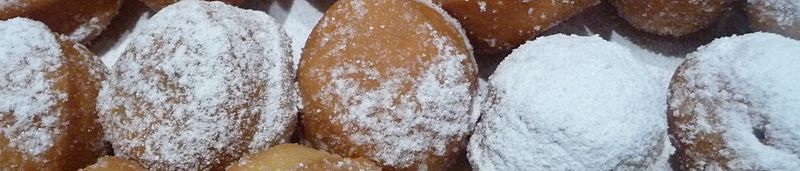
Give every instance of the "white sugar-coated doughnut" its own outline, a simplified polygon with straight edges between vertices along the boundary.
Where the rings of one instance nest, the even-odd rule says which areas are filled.
[[[98,106],[107,138],[113,145],[116,155],[139,162],[149,169],[162,170],[206,170],[221,169],[244,154],[259,151],[274,144],[287,141],[295,124],[296,116],[294,79],[288,38],[275,20],[263,12],[246,10],[222,3],[188,0],[175,3],[161,10],[145,23],[117,62],[108,81],[104,82]]]
[[[95,159],[105,153],[101,137],[100,125],[96,122],[95,101],[100,85],[100,81],[104,79],[106,71],[99,60],[84,47],[55,36],[44,24],[29,19],[16,18],[0,22],[0,61],[3,65],[0,69],[0,170],[76,170],[94,162]]]
[[[597,36],[589,37],[559,35],[540,38],[522,45],[503,61],[489,80],[489,96],[483,107],[484,115],[470,141],[468,149],[468,158],[476,170],[612,170],[623,169],[642,170],[653,166],[665,148],[666,120],[664,114],[666,109],[665,96],[655,75],[632,55],[629,50],[615,43],[606,41]]]
[[[671,138],[678,148],[676,155],[682,169],[695,170],[800,170],[800,73],[800,41],[794,40],[771,33],[753,33],[744,35],[720,38],[690,54],[676,72],[671,84],[668,115]]]
[[[756,30],[772,32],[796,39],[800,39],[800,1],[796,0],[748,0],[748,15],[751,27]]]

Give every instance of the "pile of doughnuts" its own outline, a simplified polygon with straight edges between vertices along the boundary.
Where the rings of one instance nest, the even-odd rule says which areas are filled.
[[[793,39],[800,35],[800,3],[790,0],[750,0],[741,11],[749,13],[748,27],[761,32],[721,37],[676,60],[674,66],[662,68],[653,64],[655,54],[642,53],[636,44],[598,36],[563,35],[550,28],[602,2],[638,31],[659,36],[684,36],[712,26],[735,5],[733,0],[617,0],[515,1],[493,0],[341,0],[331,3],[305,40],[300,53],[292,53],[292,39],[281,21],[259,9],[257,3],[244,0],[205,1],[201,0],[82,0],[7,0],[0,4],[0,71],[0,170],[456,170],[800,170],[800,74],[800,41]],[[122,4],[133,3],[148,11],[130,34],[113,63],[105,63],[89,49],[109,25]],[[487,78],[479,76],[482,64],[496,66]],[[498,64],[482,63],[491,58],[503,60]],[[546,31],[555,33],[537,37]]]

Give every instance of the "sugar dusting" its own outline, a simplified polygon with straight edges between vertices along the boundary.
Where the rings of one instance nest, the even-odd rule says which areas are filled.
[[[752,33],[744,35],[718,39],[687,56],[687,62],[693,65],[678,75],[686,80],[685,85],[673,88],[674,93],[670,101],[671,107],[677,112],[684,100],[705,101],[710,103],[694,103],[693,114],[697,117],[691,123],[680,128],[685,135],[673,137],[678,142],[692,144],[698,137],[710,134],[720,134],[725,143],[719,151],[723,157],[731,159],[728,163],[718,163],[706,158],[697,157],[705,163],[704,169],[761,170],[800,170],[800,108],[800,67],[800,42],[770,33]],[[759,138],[754,134],[756,130],[763,133],[763,137]],[[685,114],[675,112],[671,115],[680,116]]]
[[[26,6],[27,6],[27,2],[25,2],[21,0],[0,0],[0,11],[4,10],[2,9],[13,8],[20,8]]]
[[[556,35],[540,38],[517,49],[499,65],[494,75],[490,77],[490,96],[484,104],[484,115],[469,143],[469,159],[475,168],[481,170],[605,170],[626,169],[641,170],[653,165],[665,149],[666,118],[663,114],[666,107],[663,91],[655,75],[631,54],[629,50],[615,43],[610,43],[596,36],[588,37]]]
[[[289,126],[294,124],[296,113],[293,80],[294,79],[288,38],[277,22],[263,12],[244,10],[218,2],[182,1],[161,10],[145,23],[140,32],[135,33],[128,47],[120,57],[100,93],[98,107],[107,138],[111,141],[118,155],[130,157],[136,150],[141,150],[141,159],[146,165],[161,164],[172,168],[150,168],[187,170],[206,169],[211,164],[222,164],[218,157],[224,154],[235,158],[247,152],[260,151],[272,144],[286,141]]]
[[[62,65],[62,51],[56,38],[44,24],[27,19],[15,18],[5,21],[0,21],[0,37],[4,41],[0,41],[0,63],[5,64],[0,69],[0,114],[2,126],[0,130],[5,139],[9,139],[9,146],[13,147],[24,153],[31,155],[40,155],[53,146],[54,138],[60,134],[62,125],[58,122],[62,109],[56,107],[59,103],[64,103],[68,98],[66,93],[54,90],[54,81],[64,79],[63,76],[54,75],[50,74],[57,71]]]
[[[426,66],[377,68],[373,63],[376,57],[363,56],[361,60],[352,63],[342,62],[328,73],[318,72],[311,73],[316,77],[326,80],[332,80],[330,84],[321,86],[323,96],[313,97],[329,106],[333,106],[334,112],[343,114],[334,116],[333,121],[343,126],[344,131],[349,135],[350,139],[344,140],[356,145],[369,146],[378,149],[367,155],[385,165],[400,167],[406,167],[423,161],[430,150],[435,155],[444,155],[448,150],[449,141],[463,138],[470,130],[477,118],[476,114],[470,114],[474,93],[470,90],[471,86],[465,73],[474,73],[476,65],[463,65],[472,56],[456,51],[457,42],[467,39],[462,31],[457,41],[440,33],[430,22],[419,25],[412,25],[409,29],[433,39],[420,41],[437,49],[433,57],[420,57],[408,56],[409,60],[415,60]],[[340,19],[327,17],[320,22],[321,28],[336,27],[337,31],[329,35],[324,35],[323,44],[333,43],[334,50],[326,57],[336,57],[339,52],[346,48],[387,48],[373,44],[356,47],[350,43],[356,36],[369,37],[370,31],[361,32],[348,25],[335,25],[329,22]],[[350,15],[344,19],[356,22],[364,22],[370,13],[375,13],[363,0],[348,1],[346,11],[339,11]],[[407,21],[417,21],[415,14],[406,13],[398,16]],[[362,87],[365,81],[376,81],[377,86],[370,88]],[[340,105],[335,105],[326,97],[337,96]],[[368,29],[393,29],[389,26],[377,25]],[[410,6],[395,7],[391,10],[414,8]],[[420,69],[418,74],[412,75],[412,70]],[[426,6],[436,8],[428,2],[423,2]],[[365,80],[353,75],[364,75]],[[332,36],[336,36],[339,40],[333,41]],[[448,16],[438,9],[439,14]],[[408,5],[413,3],[399,3],[403,5]],[[455,21],[450,17],[448,22]]]
[[[800,24],[800,1],[796,0],[748,0],[749,4],[762,5],[768,10],[763,10],[761,15],[768,17],[766,18],[760,18],[763,19],[768,19],[775,20],[778,27],[785,29],[792,27],[794,25]]]

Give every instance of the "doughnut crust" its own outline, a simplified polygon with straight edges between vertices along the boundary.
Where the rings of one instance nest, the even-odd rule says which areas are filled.
[[[687,56],[686,61],[677,69],[670,86],[668,118],[670,139],[678,147],[675,156],[681,170],[800,170],[800,128],[800,92],[797,88],[799,78],[796,73],[800,72],[800,55],[800,42],[792,39],[769,33],[752,33],[744,35],[717,39],[708,45]]]
[[[722,15],[731,7],[732,0],[609,0],[616,8],[619,15],[635,27],[644,31],[655,34],[665,36],[672,36],[677,37],[696,32],[717,22]]]
[[[748,0],[747,10],[748,8],[748,18],[750,22],[750,25],[754,30],[770,32],[779,34],[796,39],[800,39],[800,1],[792,0]]]
[[[182,0],[139,0],[142,2],[146,5],[152,9],[157,10],[159,10],[167,6],[175,3]],[[246,1],[244,0],[218,0],[216,1],[221,1],[231,5],[240,5]],[[212,0],[207,0],[210,1]]]
[[[251,155],[243,157],[236,163],[227,168],[228,171],[250,171],[273,170],[323,170],[346,171],[378,171],[382,169],[373,162],[362,158],[353,159],[351,158],[343,158],[337,155],[330,154],[326,152],[313,149],[295,144],[281,144],[269,148],[268,150]]]
[[[601,0],[569,0],[565,1],[561,0],[556,1],[546,0],[530,0],[526,1],[516,0],[505,1],[491,0],[435,0],[434,2],[441,5],[447,12],[459,21],[467,32],[468,37],[475,48],[476,57],[488,57],[500,55],[507,53],[514,49],[526,41],[536,36],[566,19],[576,14],[589,7],[599,4]]]
[[[83,46],[56,36],[43,24],[29,19],[15,18],[5,21],[0,21],[0,38],[5,41],[0,42],[0,63],[5,64],[0,73],[0,98],[4,101],[0,106],[0,166],[0,170],[76,170],[94,162],[99,157],[107,152],[102,140],[102,132],[95,109],[95,104],[101,81],[105,79],[106,71],[101,62]]]
[[[304,108],[302,119],[306,139],[312,147],[347,157],[361,157],[375,161],[384,168],[400,170],[414,170],[418,169],[443,170],[452,164],[459,151],[463,150],[464,139],[477,119],[471,112],[477,86],[477,69],[465,35],[457,27],[456,21],[432,4],[423,1],[367,0],[352,0],[335,2],[312,32],[303,52],[298,73],[298,80]]]
[[[162,9],[151,18],[137,35],[133,35],[132,41],[114,67],[100,94],[98,107],[106,137],[112,144],[116,155],[136,162],[151,170],[212,170],[221,169],[245,154],[259,151],[275,144],[287,141],[293,131],[296,120],[294,77],[287,37],[276,21],[262,12],[242,9],[219,2],[191,1],[182,1]]]
[[[88,44],[93,39],[100,34],[111,21],[111,20],[117,13],[123,0],[12,0],[3,2],[0,2],[0,20],[4,20],[16,17],[25,17],[45,23],[53,31],[67,36],[68,40],[75,41],[84,44]]]
[[[82,171],[148,171],[144,167],[132,161],[113,156],[106,156],[101,158],[94,164],[82,169]]]

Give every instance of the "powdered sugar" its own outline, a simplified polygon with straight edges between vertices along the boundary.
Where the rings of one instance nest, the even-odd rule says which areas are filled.
[[[23,7],[27,5],[27,3],[25,2],[21,2],[21,0],[0,0],[0,11],[3,9],[14,7]]]
[[[130,45],[117,62],[109,80],[103,83],[98,106],[107,137],[112,143],[117,154],[128,158],[136,157],[151,169],[168,169],[191,170],[222,166],[246,152],[259,151],[273,144],[285,141],[295,120],[296,114],[291,56],[287,36],[274,19],[262,12],[244,10],[218,2],[180,1],[161,10],[145,23],[140,32],[135,33]]]
[[[15,18],[5,21],[0,21],[0,47],[0,62],[5,66],[0,68],[0,108],[0,116],[3,120],[0,130],[5,139],[9,139],[9,145],[29,155],[40,155],[53,146],[54,140],[61,132],[62,126],[59,120],[63,109],[56,107],[66,102],[67,98],[66,90],[55,89],[54,82],[66,79],[63,75],[56,74],[64,64],[62,50],[56,38],[44,24],[27,19]]]
[[[628,49],[595,36],[589,37],[556,35],[541,37],[518,48],[501,63],[495,73],[490,78],[490,96],[484,104],[484,116],[469,144],[469,159],[477,170],[587,170],[642,169],[651,167],[666,148],[665,143],[666,120],[663,114],[665,109],[663,91],[652,72],[636,59]]]
[[[800,1],[794,0],[747,0],[751,5],[764,6],[759,8],[767,9],[765,10],[761,10],[761,15],[766,17],[760,19],[768,19],[776,21],[777,26],[783,29],[787,29],[792,26],[800,24]]]
[[[745,35],[722,38],[716,40],[688,56],[683,70],[676,76],[686,80],[684,84],[672,88],[674,92],[670,101],[673,116],[694,115],[694,120],[677,128],[683,133],[674,136],[674,141],[686,144],[693,144],[698,139],[704,136],[720,136],[724,142],[719,149],[717,154],[698,154],[689,153],[702,163],[691,168],[743,170],[800,170],[800,129],[800,78],[800,42],[770,33],[754,33]],[[688,113],[681,113],[679,109],[688,102],[695,106]],[[710,158],[711,155],[716,155],[730,161],[723,163]],[[762,132],[764,137],[758,138],[755,132]]]

